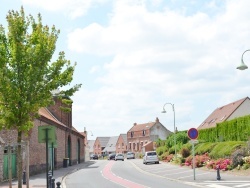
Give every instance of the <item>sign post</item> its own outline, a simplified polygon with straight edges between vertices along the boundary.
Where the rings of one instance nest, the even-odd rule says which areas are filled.
[[[48,145],[51,144],[56,143],[56,134],[55,127],[53,126],[39,126],[38,129],[38,142],[41,143],[46,143],[46,180],[47,188],[51,187],[49,186],[48,177]]]
[[[197,141],[199,140],[195,140],[198,138],[198,132],[196,128],[190,128],[188,131],[188,136],[191,140],[190,141],[192,144],[193,160],[193,167],[194,181],[195,179],[195,159],[194,144],[199,142]]]

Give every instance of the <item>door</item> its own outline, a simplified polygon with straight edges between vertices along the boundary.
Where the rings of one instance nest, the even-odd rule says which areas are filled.
[[[3,178],[4,180],[8,180],[9,174],[8,176],[9,170],[8,165],[9,161],[8,158],[9,160],[7,149],[4,152],[3,170]],[[12,178],[16,178],[17,176],[16,158],[16,153],[12,150],[11,150],[12,152],[10,153],[11,165]]]

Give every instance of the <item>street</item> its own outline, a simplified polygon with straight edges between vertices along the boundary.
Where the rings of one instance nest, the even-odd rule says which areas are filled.
[[[141,159],[127,160],[123,161],[116,161],[100,160],[94,161],[95,163],[85,168],[81,169],[76,172],[69,175],[65,178],[65,183],[67,188],[80,188],[84,187],[91,188],[118,188],[122,187],[133,188],[160,188],[173,187],[180,188],[203,187],[225,188],[236,187],[247,188],[250,186],[250,182],[249,177],[243,176],[242,177],[230,175],[222,173],[222,177],[221,181],[216,181],[216,171],[206,171],[198,169],[195,170],[195,181],[194,178],[194,173],[193,169],[185,167],[179,167],[179,166],[161,162],[160,164],[153,164],[143,165]]]

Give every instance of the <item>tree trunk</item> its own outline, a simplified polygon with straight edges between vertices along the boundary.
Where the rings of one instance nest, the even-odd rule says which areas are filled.
[[[18,131],[18,135],[17,142],[18,146],[17,147],[17,170],[18,184],[18,188],[22,188],[22,155],[21,140],[22,132],[20,131]]]

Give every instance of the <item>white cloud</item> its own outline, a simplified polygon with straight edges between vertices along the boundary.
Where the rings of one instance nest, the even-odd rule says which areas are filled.
[[[29,5],[39,7],[49,11],[62,12],[65,14],[68,14],[70,18],[74,19],[81,16],[86,14],[93,4],[97,2],[102,3],[100,2],[104,2],[107,0],[51,0],[22,0],[23,3]]]
[[[249,70],[243,71],[236,70],[243,52],[250,47],[250,30],[249,13],[250,1],[242,0],[226,0],[221,4],[214,0],[204,2],[203,6],[200,10],[195,6],[197,1],[188,2],[173,8],[174,3],[179,1],[171,1],[171,7],[163,0],[146,1],[124,0],[120,1],[106,0],[55,0],[51,1],[21,0],[28,12],[28,9],[37,10],[48,16],[55,25],[61,24],[62,37],[66,34],[68,38],[58,38],[60,42],[66,40],[68,44],[69,52],[66,46],[56,46],[60,49],[66,49],[66,56],[79,62],[76,68],[75,83],[83,83],[82,89],[74,95],[73,118],[73,124],[81,132],[85,126],[96,136],[113,136],[127,132],[134,122],[141,123],[152,121],[157,117],[168,129],[173,130],[173,114],[170,107],[167,114],[160,114],[163,104],[167,102],[175,103],[177,130],[182,130],[197,126],[217,107],[249,95],[250,87],[249,88],[250,77]],[[64,23],[64,20],[57,20],[62,13],[71,18],[72,22]],[[250,67],[250,51],[244,55],[245,63]],[[13,6],[6,4],[5,9]]]

